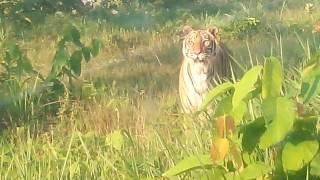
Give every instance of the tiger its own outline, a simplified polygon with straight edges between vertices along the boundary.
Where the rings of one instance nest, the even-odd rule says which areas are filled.
[[[231,64],[230,51],[225,44],[221,42],[218,36],[218,28],[216,27],[209,28],[205,30],[193,30],[191,26],[185,26],[183,29],[184,39],[182,45],[182,50],[183,58],[179,75],[179,94],[182,108],[185,113],[193,113],[197,111],[201,105],[210,88],[222,80],[231,77]]]

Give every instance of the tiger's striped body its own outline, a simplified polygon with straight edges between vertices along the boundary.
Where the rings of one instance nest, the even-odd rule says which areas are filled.
[[[222,43],[218,41],[216,34],[217,33],[216,29],[200,30],[192,30],[191,27],[187,27],[187,34],[183,42],[183,60],[180,71],[179,78],[179,93],[182,106],[184,112],[189,113],[195,112],[199,107],[202,104],[203,100],[212,84],[211,83],[213,79],[219,80],[230,76],[230,62],[228,56],[226,47]]]

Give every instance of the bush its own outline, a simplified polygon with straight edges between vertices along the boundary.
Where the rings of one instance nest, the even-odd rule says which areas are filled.
[[[319,152],[318,117],[317,106],[311,106],[319,93],[320,85],[319,81],[320,69],[319,63],[320,61],[319,55],[315,55],[308,65],[302,70],[301,77],[297,77],[297,81],[300,85],[300,89],[296,89],[295,93],[288,95],[285,89],[293,89],[292,84],[285,84],[280,60],[274,57],[267,58],[264,67],[258,65],[248,70],[239,82],[233,83],[227,82],[218,86],[209,92],[203,104],[203,109],[212,104],[215,99],[219,100],[214,113],[210,118],[215,120],[215,126],[214,131],[216,135],[213,140],[210,153],[202,155],[197,155],[189,157],[179,163],[164,174],[164,176],[171,177],[182,173],[189,172],[197,168],[203,169],[207,169],[204,177],[210,176],[210,179],[244,179],[271,178],[284,179],[289,177],[289,179],[301,179],[301,177],[315,176],[320,176],[319,172],[320,156]]]
[[[63,97],[66,93],[75,96],[73,93],[73,81],[81,75],[81,65],[83,61],[88,62],[99,53],[99,51],[102,46],[102,42],[94,38],[90,46],[85,46],[80,40],[80,31],[74,26],[70,26],[63,38],[59,41],[52,65],[51,71],[46,78],[35,70],[30,62],[31,62],[23,53],[15,42],[10,42],[4,45],[4,49],[3,60],[0,65],[3,70],[0,75],[0,118],[0,125],[11,123],[16,125],[25,123],[31,120],[35,117],[39,117],[41,113],[37,114],[34,110],[42,109],[39,107],[48,103],[59,101],[59,98]],[[69,46],[73,46],[71,51]]]

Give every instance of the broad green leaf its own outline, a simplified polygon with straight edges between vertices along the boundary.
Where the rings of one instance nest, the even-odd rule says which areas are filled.
[[[72,36],[73,39],[77,41],[81,40],[80,39],[80,33],[78,29],[74,26],[72,26],[70,32]]]
[[[265,131],[265,121],[263,117],[261,117],[256,119],[252,122],[243,127],[243,129],[241,130],[243,134],[242,142],[242,146],[243,150],[248,152],[251,153],[255,149],[259,142],[260,138]]]
[[[265,98],[272,97],[276,97],[280,95],[280,93],[282,85],[283,78],[282,69],[280,61],[276,58],[275,57],[271,57],[266,60],[263,72],[262,85],[262,97]]]
[[[162,176],[169,177],[175,176],[182,173],[191,171],[191,170],[199,168],[204,168],[211,167],[213,166],[213,162],[210,156],[211,155],[196,155],[189,157],[181,161],[176,165],[163,174]]]
[[[235,124],[237,125],[238,124],[242,121],[243,117],[247,111],[247,105],[245,102],[241,101],[238,105],[237,107],[232,107],[232,96],[228,96],[226,97],[225,97],[220,101],[216,107],[215,114],[214,112],[214,117],[220,117],[218,116],[228,115],[232,116],[235,120]]]
[[[319,143],[315,140],[309,140],[298,143],[299,144],[294,144],[290,142],[286,143],[286,144],[283,149],[282,154],[282,161],[283,167],[285,170],[298,171],[310,162],[316,154],[318,150],[319,146]]]
[[[202,104],[200,109],[202,110],[206,108],[215,98],[224,93],[232,88],[233,88],[234,85],[230,82],[226,82],[217,86],[211,90],[210,91],[206,96]]]
[[[310,174],[316,176],[320,176],[320,154],[318,153],[315,157],[311,162],[310,168],[311,166],[310,173]]]
[[[256,66],[252,68],[247,72],[245,74],[242,78],[234,87],[235,87],[235,91],[233,96],[232,103],[233,107],[237,107],[242,100],[248,95],[248,93],[254,89],[254,86],[257,81],[262,68],[261,66]]]
[[[224,175],[226,173],[225,169],[217,167],[218,168],[211,169],[213,170],[208,170],[208,172],[204,173],[202,174],[204,174],[201,178],[201,180],[225,180]]]
[[[271,122],[262,136],[260,140],[259,147],[263,149],[275,144],[283,140],[287,134],[292,128],[295,117],[295,106],[293,102],[287,98],[285,97],[278,97],[276,98],[269,98],[264,100],[262,105],[263,113],[265,119],[267,123]]]
[[[65,86],[61,80],[57,79],[52,79],[51,82],[53,83],[52,87],[52,91],[53,91],[55,95],[62,95],[65,91]]]
[[[232,110],[232,96],[227,96],[225,97],[219,102],[215,108],[214,117],[218,117],[229,114]]]
[[[75,51],[70,58],[70,67],[73,72],[78,76],[80,76],[81,72],[81,68],[82,52],[80,51]]]
[[[265,119],[266,124],[268,124],[272,122],[272,121],[275,117],[277,113],[276,103],[277,98],[267,98],[269,99],[264,99],[262,103],[262,110],[263,116]],[[281,108],[280,106],[279,109]]]
[[[91,45],[92,43],[92,47],[91,50],[92,48],[92,53],[93,57],[97,56],[99,52],[103,45],[102,41],[101,41],[97,39],[93,39]]]
[[[261,162],[256,162],[258,163],[250,164],[245,168],[243,170],[240,174],[241,179],[245,180],[246,179],[256,179],[265,175],[271,172],[273,168],[268,165]]]
[[[239,102],[237,107],[233,107],[233,108],[230,114],[233,118],[234,117],[236,125],[237,125],[242,121],[243,117],[247,111],[247,104],[243,101],[241,101]]]
[[[304,103],[306,103],[311,100],[310,99],[318,94],[320,90],[320,65],[318,61],[317,61],[312,64],[308,66],[303,70],[302,75],[302,83],[300,92],[300,96],[302,96]]]
[[[55,72],[59,72],[64,65],[66,65],[69,59],[69,53],[67,52],[65,48],[60,47],[57,51],[54,58],[53,68]]]
[[[69,32],[72,38],[74,44],[80,47],[82,46],[82,44],[80,40],[80,32],[77,27],[76,27],[73,25],[72,25],[69,30]]]
[[[121,151],[122,147],[124,144],[124,137],[121,132],[122,131],[114,131],[113,133],[109,134],[106,138],[106,145],[110,146],[119,151]]]
[[[90,62],[89,61],[91,58],[91,50],[90,49],[86,47],[82,47],[82,51],[83,57],[84,57],[86,62]]]

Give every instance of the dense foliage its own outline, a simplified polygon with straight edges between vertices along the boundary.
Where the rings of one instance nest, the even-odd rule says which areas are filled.
[[[72,91],[74,79],[77,79],[81,74],[82,59],[89,63],[91,58],[97,56],[98,53],[102,46],[102,42],[96,39],[93,39],[90,47],[85,46],[80,40],[80,31],[74,26],[70,26],[62,37],[58,44],[57,50],[54,56],[51,70],[46,77],[33,68],[33,66],[30,61],[23,53],[16,42],[11,42],[3,45],[4,49],[3,53],[4,60],[0,65],[5,70],[0,73],[1,106],[3,107],[0,111],[0,123],[7,126],[8,121],[4,120],[10,117],[19,121],[17,122],[11,121],[14,125],[17,125],[24,122],[18,122],[25,119],[30,119],[30,116],[35,115],[33,111],[34,108],[38,108],[42,105],[54,101],[56,101],[67,92]],[[70,52],[70,46],[66,43],[72,43],[76,48]],[[68,78],[68,84],[65,83],[64,78]],[[37,95],[41,93],[41,97]]]
[[[300,88],[295,90],[295,94],[288,95],[287,90],[293,87],[289,84],[283,84],[283,69],[281,66],[280,60],[274,57],[266,58],[264,67],[259,65],[251,68],[248,72],[246,72],[239,82],[232,84],[228,82],[220,85],[213,89],[207,96],[203,106],[204,109],[215,99],[222,96],[212,117],[215,121],[215,135],[213,140],[210,154],[202,155],[195,155],[184,160],[165,173],[164,176],[171,176],[190,171],[199,168],[209,169],[209,179],[255,179],[263,177],[267,177],[284,179],[287,177],[294,179],[305,177],[309,174],[315,178],[319,175],[318,169],[320,164],[319,157],[319,141],[318,112],[312,111],[313,107],[309,109],[312,98],[319,93],[320,84],[317,79],[319,78],[319,65],[320,59],[316,56],[302,71]],[[253,112],[249,113],[251,104],[255,104]]]

